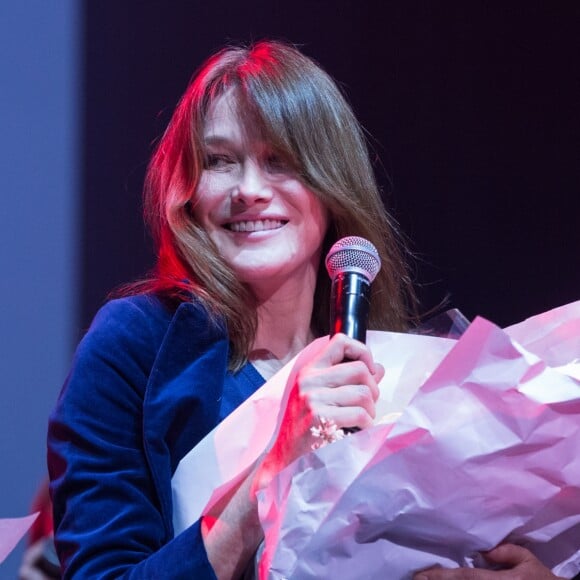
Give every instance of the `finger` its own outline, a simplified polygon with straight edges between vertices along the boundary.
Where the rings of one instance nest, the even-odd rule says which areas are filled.
[[[313,398],[316,397],[316,402],[312,401],[313,412],[317,415],[332,418],[331,413],[325,409],[337,407],[358,407],[364,409],[373,420],[376,416],[375,403],[373,392],[368,385],[360,384],[358,385],[346,385],[330,389],[320,389]]]
[[[373,419],[364,407],[342,407],[332,406],[330,407],[322,408],[322,412],[319,416],[334,422],[338,428],[347,428],[356,427],[363,429],[373,426]]]
[[[359,361],[352,361],[344,362],[334,367],[334,371],[342,373],[342,379],[339,385],[364,385],[369,389],[373,402],[377,400],[379,396],[378,382],[382,376],[377,380],[376,374],[372,372],[364,362]],[[375,369],[380,374],[382,366]]]
[[[485,570],[469,568],[459,568],[449,569],[438,567],[418,572],[413,576],[413,580],[499,580],[502,578],[501,573]]]
[[[378,400],[380,393],[379,385],[386,373],[386,371],[382,364],[375,362],[375,372],[373,373],[373,377],[377,385],[377,396],[375,400]]]
[[[335,388],[347,385],[366,385],[371,394],[373,401],[377,401],[379,394],[379,390],[377,381],[368,368],[366,364],[361,361],[348,361],[329,367],[318,367],[309,366],[305,367],[299,372],[298,381],[300,385],[301,392],[306,393],[317,389],[328,388]]]
[[[318,365],[323,366],[334,366],[346,360],[355,361],[359,360],[365,363],[372,375],[376,370],[376,366],[369,348],[364,344],[341,333],[333,336],[328,343],[327,348],[323,350],[318,360]]]
[[[500,545],[489,551],[483,553],[484,557],[491,562],[508,566],[513,567],[528,561],[537,561],[537,560],[530,551],[523,547],[514,544],[506,543]]]

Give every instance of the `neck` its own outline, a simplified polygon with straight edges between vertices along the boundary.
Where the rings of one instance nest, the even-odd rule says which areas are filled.
[[[270,295],[258,304],[258,327],[250,358],[260,371],[277,370],[290,360],[308,344],[314,339],[311,327],[315,278],[309,281],[305,280],[291,289],[284,288]]]

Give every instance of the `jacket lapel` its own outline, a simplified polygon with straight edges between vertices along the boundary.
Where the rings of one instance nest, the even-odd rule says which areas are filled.
[[[228,362],[229,342],[224,325],[210,321],[204,310],[198,305],[184,302],[177,309],[171,321],[152,368],[146,390],[143,408],[143,425],[144,447],[159,498],[164,519],[168,530],[172,535],[171,477],[181,458],[205,436],[219,421],[220,402]]]

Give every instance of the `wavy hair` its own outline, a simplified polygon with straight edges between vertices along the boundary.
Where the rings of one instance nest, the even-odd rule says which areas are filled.
[[[205,231],[192,216],[191,205],[204,164],[203,129],[211,106],[226,92],[233,94],[242,123],[247,130],[255,131],[291,164],[305,185],[318,196],[327,209],[330,219],[322,253],[323,257],[334,242],[346,235],[362,236],[377,246],[383,266],[372,286],[369,326],[375,329],[406,330],[415,299],[396,225],[385,209],[376,184],[363,132],[352,111],[335,82],[312,60],[290,45],[274,41],[261,41],[249,47],[227,47],[209,58],[196,74],[180,101],[154,153],[147,172],[144,191],[145,215],[157,247],[157,263],[151,278],[131,288],[158,292],[184,300],[193,298],[203,304],[214,321],[226,322],[231,344],[230,368],[237,369],[246,361],[256,333],[257,320],[255,300],[247,286],[239,282]],[[318,272],[311,329],[318,337],[329,332],[330,280],[322,262]]]

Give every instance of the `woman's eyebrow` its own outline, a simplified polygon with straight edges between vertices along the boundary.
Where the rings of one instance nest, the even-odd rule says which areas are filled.
[[[251,151],[262,154],[274,150],[273,146],[266,142],[242,139],[240,143],[237,138],[231,137],[226,135],[222,135],[218,133],[211,133],[203,136],[203,147],[226,147],[235,150],[244,150]]]
[[[231,145],[233,141],[228,137],[217,134],[210,134],[204,136],[203,140],[205,145],[212,145],[216,146],[223,145]]]

